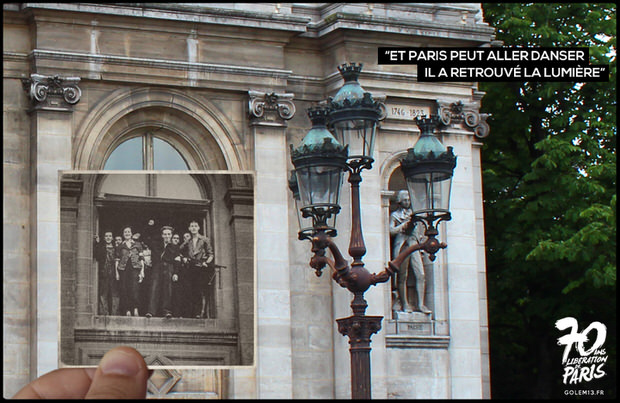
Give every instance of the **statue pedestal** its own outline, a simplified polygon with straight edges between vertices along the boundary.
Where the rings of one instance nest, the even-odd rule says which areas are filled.
[[[434,327],[431,314],[425,314],[421,312],[407,312],[397,311],[393,313],[393,319],[386,321],[385,325],[386,329],[389,334],[404,335],[425,335],[429,336],[434,334]]]
[[[395,311],[394,314],[394,319],[398,321],[407,322],[431,322],[431,314],[425,314],[421,312],[411,312]]]

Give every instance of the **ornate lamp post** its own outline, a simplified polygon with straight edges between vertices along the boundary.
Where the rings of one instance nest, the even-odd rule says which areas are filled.
[[[415,122],[420,130],[421,134],[413,148],[409,148],[406,156],[401,162],[401,168],[406,180],[412,206],[412,222],[420,221],[424,224],[427,242],[435,242],[438,232],[436,227],[440,221],[448,221],[452,218],[449,209],[449,198],[451,187],[453,171],[456,164],[456,157],[453,153],[453,148],[444,146],[434,135],[434,131],[440,124],[438,116],[432,116],[428,118],[416,118]],[[431,261],[435,260],[434,248],[429,246],[430,250],[427,250]]]
[[[411,246],[402,252],[379,274],[371,273],[364,267],[362,257],[367,253],[362,234],[359,186],[363,169],[372,169],[374,142],[377,124],[383,117],[384,105],[374,100],[371,94],[364,91],[357,80],[362,68],[361,64],[344,64],[338,67],[345,83],[335,96],[330,99],[326,108],[310,108],[308,112],[313,126],[296,149],[291,145],[291,158],[294,168],[288,183],[295,199],[300,223],[299,240],[310,239],[313,253],[309,264],[319,277],[327,264],[333,270],[332,277],[337,283],[355,294],[351,304],[353,315],[346,318],[337,319],[339,332],[349,337],[351,360],[351,390],[353,399],[371,399],[370,356],[371,335],[380,330],[382,316],[365,316],[367,305],[363,295],[369,287],[390,280],[407,256],[420,249],[426,250],[434,260],[434,253],[447,246],[436,239],[437,232],[435,222],[451,219],[447,206],[453,169],[456,161],[451,148],[446,149],[432,133],[438,122],[437,118],[415,120],[423,133],[414,147],[409,149],[407,156],[401,163],[412,201],[416,199],[411,224],[422,220],[425,224],[427,238],[425,242]],[[339,197],[343,172],[348,170],[351,189],[352,226],[348,253],[353,259],[350,265],[331,238],[336,237],[335,219],[340,210]],[[331,252],[332,258],[326,256],[326,248]]]

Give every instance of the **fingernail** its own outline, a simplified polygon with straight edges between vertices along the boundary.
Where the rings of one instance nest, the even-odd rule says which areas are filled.
[[[113,349],[106,353],[102,359],[100,364],[100,368],[103,374],[108,375],[112,374],[117,375],[130,376],[134,376],[140,371],[140,363],[137,361],[135,356],[118,349]]]

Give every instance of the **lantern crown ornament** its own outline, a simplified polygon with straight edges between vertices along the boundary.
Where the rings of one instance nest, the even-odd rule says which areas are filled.
[[[366,168],[371,168],[377,122],[384,117],[384,105],[380,102],[374,100],[371,94],[363,89],[358,80],[363,64],[346,63],[337,67],[345,83],[335,95],[329,99],[328,104],[329,109],[328,118],[328,125],[340,143],[349,146],[349,159],[358,159],[364,163]]]
[[[343,85],[331,100],[332,106],[342,107],[361,103],[366,93],[358,81],[363,65],[362,63],[352,63],[346,64],[338,65],[338,69],[344,81]]]
[[[308,109],[308,115],[312,123],[312,127],[304,137],[301,143],[297,148],[293,148],[292,144],[290,145],[291,153],[291,158],[294,165],[303,164],[304,160],[317,157],[326,158],[347,159],[347,147],[342,145],[327,128],[327,109],[323,107],[313,107]]]
[[[415,122],[420,131],[420,137],[412,149],[412,155],[419,159],[435,158],[434,157],[448,152],[448,148],[440,142],[440,141],[434,134],[435,129],[439,126],[439,119],[437,116],[425,117],[416,117]]]

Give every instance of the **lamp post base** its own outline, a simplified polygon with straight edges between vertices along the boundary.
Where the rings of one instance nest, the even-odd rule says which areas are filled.
[[[355,315],[345,318],[337,319],[338,329],[340,333],[349,337],[351,362],[351,385],[352,399],[371,399],[371,375],[370,366],[371,336],[381,329],[382,316],[367,316],[363,315]]]

